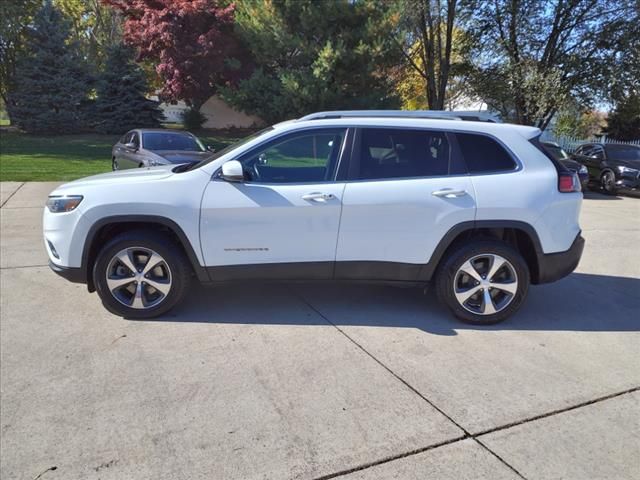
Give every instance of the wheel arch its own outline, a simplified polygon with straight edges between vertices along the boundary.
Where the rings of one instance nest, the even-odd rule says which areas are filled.
[[[202,282],[209,282],[210,280],[205,268],[201,266],[193,246],[180,226],[174,221],[166,217],[149,215],[118,215],[101,218],[91,226],[85,239],[82,255],[81,271],[86,281],[89,291],[95,291],[91,271],[101,247],[113,236],[127,231],[144,228],[160,231],[170,235],[183,250],[190,262],[192,268],[198,279]]]
[[[512,220],[481,220],[460,223],[451,228],[440,241],[436,247],[429,261],[421,270],[419,276],[420,281],[430,281],[440,265],[450,251],[462,243],[468,242],[472,239],[484,238],[497,239],[503,241],[516,249],[523,257],[529,268],[531,276],[531,284],[539,283],[540,273],[539,258],[543,253],[539,238],[533,226],[525,222]]]

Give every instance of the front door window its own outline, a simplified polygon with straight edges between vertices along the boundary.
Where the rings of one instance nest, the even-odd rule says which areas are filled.
[[[256,183],[314,183],[332,181],[346,133],[346,129],[323,129],[295,133],[273,141],[252,151],[241,159],[245,172],[248,181]]]

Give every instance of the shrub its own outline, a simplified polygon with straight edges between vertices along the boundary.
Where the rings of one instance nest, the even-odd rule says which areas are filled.
[[[199,110],[193,108],[189,108],[182,113],[182,118],[183,126],[188,130],[200,130],[207,119]]]

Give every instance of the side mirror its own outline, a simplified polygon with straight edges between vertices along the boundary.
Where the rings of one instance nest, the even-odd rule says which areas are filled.
[[[137,147],[135,143],[131,142],[127,143],[126,142],[125,146],[127,149],[134,150],[134,151],[137,150]]]
[[[206,150],[211,152],[214,153],[216,152],[214,151],[216,151],[214,147],[210,145],[206,145]]]
[[[222,171],[221,178],[227,181],[232,182],[240,182],[244,181],[244,173],[243,168],[240,162],[235,160],[232,160],[227,162],[222,165]]]

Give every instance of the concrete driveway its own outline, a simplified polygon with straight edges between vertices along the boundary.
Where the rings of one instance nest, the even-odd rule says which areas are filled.
[[[59,278],[48,269],[40,234],[43,202],[55,183],[2,183],[0,263],[1,303],[1,430],[0,477],[4,479],[330,479],[625,479],[640,478],[640,200],[587,194],[583,207],[582,224],[587,244],[578,272],[555,284],[533,287],[522,311],[508,322],[487,329],[458,324],[430,295],[410,290],[363,286],[274,285],[195,289],[186,304],[165,318],[149,321],[124,320],[106,313],[95,294]]]

